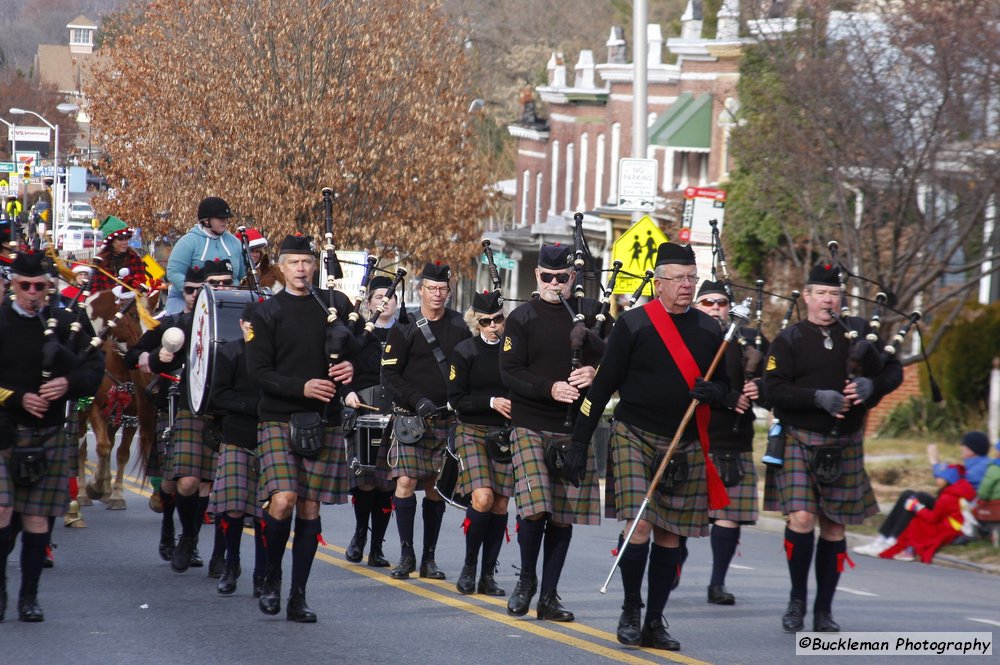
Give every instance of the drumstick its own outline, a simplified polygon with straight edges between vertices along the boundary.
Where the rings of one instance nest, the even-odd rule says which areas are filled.
[[[359,402],[357,406],[359,407],[357,408],[362,408],[371,410],[375,411],[379,411],[382,410],[378,407],[369,405]]]

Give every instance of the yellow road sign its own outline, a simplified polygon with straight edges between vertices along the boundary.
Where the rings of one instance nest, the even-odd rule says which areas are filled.
[[[623,233],[614,243],[612,251],[612,260],[622,261],[622,271],[616,282],[614,293],[631,295],[638,287],[646,270],[654,268],[657,251],[660,244],[667,241],[667,237],[649,216],[645,216]],[[626,272],[638,277],[627,276]]]

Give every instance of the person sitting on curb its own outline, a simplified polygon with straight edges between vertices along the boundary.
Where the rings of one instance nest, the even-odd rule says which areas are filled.
[[[978,488],[978,499],[980,502],[985,501],[993,501],[1000,500],[1000,441],[998,441],[995,446],[998,456],[988,465]]]

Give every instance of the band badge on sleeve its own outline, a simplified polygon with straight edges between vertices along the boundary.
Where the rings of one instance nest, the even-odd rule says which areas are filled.
[[[768,357],[766,366],[765,371],[771,371],[777,368],[776,358],[772,355]]]
[[[588,417],[590,416],[591,408],[591,403],[589,399],[585,399],[581,405],[580,412],[583,416]]]
[[[505,337],[503,347],[503,352],[507,352],[511,351],[512,347],[512,342],[510,337]]]
[[[384,348],[384,353],[390,353],[391,351],[391,344],[386,344],[386,346]]]
[[[247,326],[246,341],[249,342],[253,341],[254,337],[254,333],[252,325],[248,323]]]
[[[449,381],[454,381],[456,377],[456,370],[454,365],[450,365]]]

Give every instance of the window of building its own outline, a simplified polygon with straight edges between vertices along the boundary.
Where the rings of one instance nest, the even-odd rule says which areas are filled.
[[[72,28],[71,32],[70,44],[91,45],[93,42],[93,30],[80,28]]]

